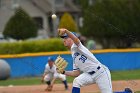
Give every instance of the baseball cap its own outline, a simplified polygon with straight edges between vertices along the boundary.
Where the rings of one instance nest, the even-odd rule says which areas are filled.
[[[66,33],[61,36],[59,37],[64,38],[68,38],[68,35]],[[79,35],[75,32],[70,32],[73,34],[77,37],[79,37]]]
[[[53,61],[55,60],[51,57],[48,57],[48,61]]]

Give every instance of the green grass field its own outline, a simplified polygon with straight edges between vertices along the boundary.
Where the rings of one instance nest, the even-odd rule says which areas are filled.
[[[10,79],[2,81],[0,81],[0,86],[6,86],[11,84],[14,85],[34,85],[41,84],[41,77],[27,77],[29,78],[25,77],[27,78],[18,78]],[[111,72],[112,78],[112,80],[129,80],[136,79],[140,79],[140,70],[130,70],[128,71],[115,71]],[[74,78],[72,77],[67,77],[68,82],[71,83],[72,83],[72,82]],[[56,82],[56,83],[60,83],[58,82],[60,81]]]
[[[136,93],[140,93],[140,91],[136,91],[138,92],[134,92]]]
[[[140,68],[139,70],[135,70],[123,71],[113,71],[111,72],[112,80],[129,80],[136,79],[140,79]]]
[[[0,86],[15,85],[36,85],[41,84],[41,77],[28,77],[24,78],[14,78],[6,80],[1,80],[0,82]],[[111,72],[112,78],[112,80],[127,80],[140,79],[140,68],[139,70],[135,70],[123,71],[113,71]],[[67,77],[67,81],[70,83],[72,83],[72,82],[74,78],[75,77]],[[56,81],[56,83],[60,83],[60,81]],[[138,92],[134,92],[136,93],[140,93],[140,91],[136,91]]]

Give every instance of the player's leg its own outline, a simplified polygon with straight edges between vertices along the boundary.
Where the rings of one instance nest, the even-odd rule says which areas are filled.
[[[50,82],[51,78],[49,74],[47,74],[46,76],[45,74],[44,80],[47,85],[50,85],[51,81]]]
[[[109,72],[108,68],[106,68],[102,67],[101,71],[97,73],[100,75],[97,76],[96,83],[97,83],[99,88],[101,91],[101,93],[113,93],[112,88],[111,77],[110,70]]]
[[[68,83],[67,85],[66,75],[60,74],[59,77],[62,81],[62,83],[64,84],[66,91],[68,88]]]
[[[95,83],[91,77],[92,76],[87,73],[84,73],[80,75],[74,79],[73,84],[72,93],[80,93],[80,87],[87,85],[89,85]]]
[[[53,76],[52,74],[47,74],[44,78],[45,83],[49,86],[50,86],[51,82],[51,80]],[[49,88],[48,86],[45,90],[48,91],[48,87]],[[49,91],[50,91],[50,90],[49,89]]]

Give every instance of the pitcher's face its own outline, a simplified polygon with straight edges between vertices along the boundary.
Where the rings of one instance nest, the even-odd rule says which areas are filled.
[[[70,49],[72,44],[72,39],[70,38],[64,38],[63,40],[64,46]]]

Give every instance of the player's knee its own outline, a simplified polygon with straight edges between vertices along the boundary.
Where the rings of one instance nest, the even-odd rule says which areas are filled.
[[[46,76],[45,75],[44,80],[45,82],[50,81],[50,78]]]
[[[45,78],[44,80],[45,82],[49,82],[50,80]]]
[[[65,81],[66,80],[66,76],[62,74],[60,74],[59,77],[62,81]]]
[[[79,88],[83,85],[79,82],[81,81],[77,78],[75,78],[73,82],[73,87],[77,87]]]
[[[66,77],[61,77],[62,81],[65,81],[66,79]]]
[[[45,82],[47,82],[51,80],[44,79]]]

